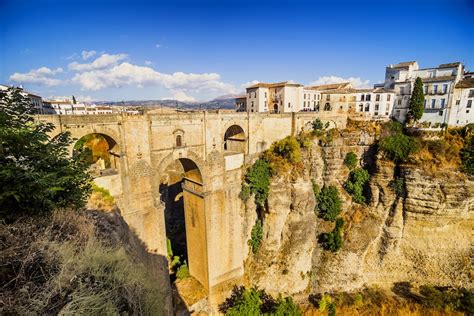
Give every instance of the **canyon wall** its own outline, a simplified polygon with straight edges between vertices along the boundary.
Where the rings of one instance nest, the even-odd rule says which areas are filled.
[[[406,193],[398,197],[389,186],[396,172],[395,164],[378,158],[374,147],[375,137],[371,133],[363,131],[343,131],[327,145],[321,145],[316,138],[311,147],[303,151],[304,175],[292,180],[288,175],[272,178],[267,209],[262,215],[264,236],[261,248],[256,255],[247,253],[246,270],[247,282],[265,289],[272,293],[296,294],[355,290],[365,286],[391,287],[396,282],[407,282],[418,285],[431,284],[473,288],[473,276],[474,180],[459,172],[443,170],[430,174],[413,165],[400,165],[397,173],[405,179]],[[336,254],[325,250],[318,244],[318,236],[333,229],[334,223],[319,219],[314,210],[316,203],[312,188],[312,180],[320,186],[327,185],[336,185],[343,200],[342,216],[345,221],[344,244]],[[370,197],[366,205],[353,203],[350,196],[342,187],[350,172],[342,162],[348,152],[355,152],[364,166],[371,172],[370,187]],[[252,227],[257,217],[254,202],[250,199],[242,208],[244,242],[249,239]]]

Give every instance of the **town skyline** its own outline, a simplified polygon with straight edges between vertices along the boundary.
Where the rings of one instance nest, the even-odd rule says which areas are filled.
[[[5,1],[1,6],[2,41],[6,44],[0,51],[0,83],[22,85],[28,90],[48,98],[76,96],[79,101],[173,99],[187,102],[208,100],[224,95],[245,93],[245,88],[255,82],[274,82],[291,80],[306,85],[323,84],[348,81],[358,88],[370,87],[383,81],[385,67],[399,62],[417,60],[422,68],[460,61],[470,70],[474,61],[471,45],[473,38],[468,19],[474,8],[465,1],[434,1],[427,7],[425,2],[397,2],[412,7],[413,11],[398,12],[394,24],[393,15],[395,4],[388,3],[376,8],[367,1],[355,6],[345,3],[339,8],[328,3],[276,2],[277,10],[262,3],[252,5],[247,2],[233,3],[225,8],[205,1],[201,6],[188,1],[177,4],[156,4],[141,2],[128,11],[124,2],[108,6],[108,1],[95,4],[91,13],[85,2],[61,3],[50,0],[39,4],[27,1],[16,3]],[[421,8],[430,19],[412,19]],[[401,25],[410,21],[414,31],[409,35]],[[36,26],[34,16],[42,16],[42,23]],[[430,46],[429,42],[437,39],[442,45]],[[349,25],[355,30],[348,35],[344,30]],[[266,41],[256,41],[261,34]],[[364,26],[356,24],[361,18]],[[72,23],[62,23],[70,18]]]

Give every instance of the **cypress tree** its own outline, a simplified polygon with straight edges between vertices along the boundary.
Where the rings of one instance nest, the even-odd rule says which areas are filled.
[[[74,94],[72,97],[73,104],[76,104],[76,100]]]
[[[415,83],[413,91],[411,97],[409,105],[411,117],[416,121],[417,121],[421,118],[424,112],[424,100],[423,85],[422,81],[420,77],[417,77]]]

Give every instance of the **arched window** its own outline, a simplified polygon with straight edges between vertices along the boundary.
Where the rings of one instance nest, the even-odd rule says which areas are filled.
[[[326,103],[324,107],[324,111],[331,111],[331,107],[329,103]]]
[[[176,147],[182,147],[182,137],[181,135],[177,135],[176,138]]]

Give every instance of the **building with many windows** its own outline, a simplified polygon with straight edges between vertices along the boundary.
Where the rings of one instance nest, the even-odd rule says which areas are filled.
[[[449,110],[448,119],[447,124],[451,126],[463,126],[474,122],[474,76],[470,76],[468,72],[465,77],[455,85],[453,96],[453,104]]]
[[[420,77],[423,83],[423,87],[425,96],[425,113],[419,122],[429,122],[433,124],[440,123],[438,124],[446,123],[448,119],[448,109],[452,107],[454,89],[457,83],[463,78],[464,66],[461,62],[442,64],[437,67],[420,69],[416,61],[410,61],[388,66],[386,69],[384,87],[387,89],[393,89],[396,94],[393,117],[400,121],[405,121],[409,108],[410,97],[413,90],[416,78]]]
[[[281,113],[296,112],[300,111],[300,108],[303,103],[303,85],[289,82],[282,82],[278,83],[258,83],[247,88],[247,112],[260,112]]]

